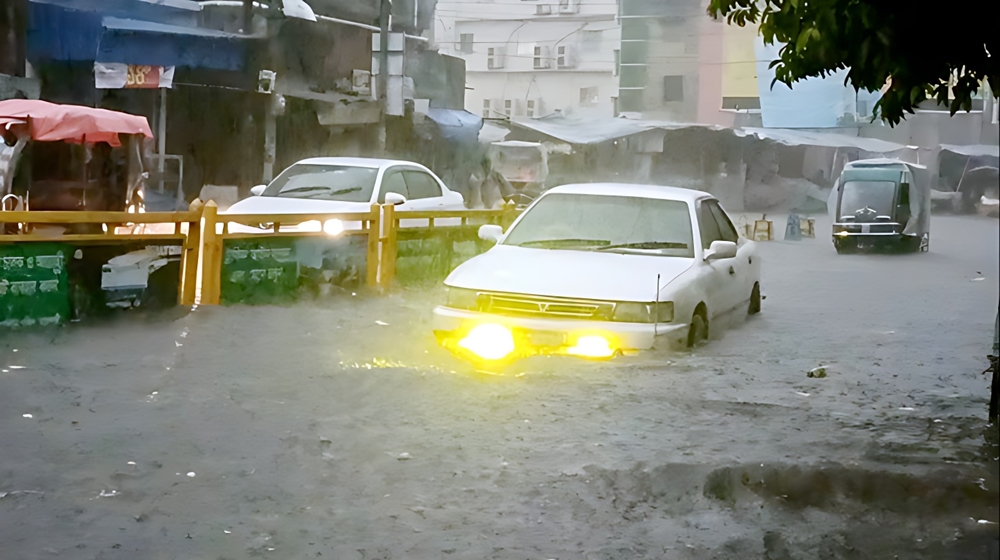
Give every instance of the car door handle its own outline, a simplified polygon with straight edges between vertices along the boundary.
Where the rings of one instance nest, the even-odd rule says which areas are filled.
[[[729,273],[730,275],[734,275],[735,273],[734,267],[730,266],[729,269]]]

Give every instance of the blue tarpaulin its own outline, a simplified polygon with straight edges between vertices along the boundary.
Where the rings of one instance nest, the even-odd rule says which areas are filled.
[[[456,110],[432,108],[427,111],[427,117],[438,125],[442,137],[451,141],[467,142],[474,143],[478,142],[478,134],[483,125],[483,118],[463,110]]]
[[[109,16],[107,12],[69,9],[57,4],[31,2],[27,35],[28,59],[34,61],[90,61],[239,71],[245,68],[249,41],[245,36],[191,26]]]
[[[247,42],[245,36],[201,28],[170,25],[144,21],[106,17],[102,21],[103,31],[96,55],[96,61],[103,62],[227,70],[242,70],[245,64]]]

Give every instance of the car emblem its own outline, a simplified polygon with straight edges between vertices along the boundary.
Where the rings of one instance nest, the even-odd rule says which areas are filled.
[[[538,305],[540,310],[542,313],[546,313],[548,310],[549,304],[547,303],[539,303]]]

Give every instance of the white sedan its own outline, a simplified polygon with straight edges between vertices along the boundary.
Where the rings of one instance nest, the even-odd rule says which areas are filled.
[[[753,314],[760,311],[760,261],[753,242],[741,237],[718,201],[708,193],[671,187],[623,184],[584,184],[555,187],[536,200],[504,234],[498,226],[482,226],[479,237],[497,242],[490,250],[460,265],[445,281],[448,292],[447,303],[434,309],[434,330],[440,344],[473,361],[502,362],[534,354],[566,354],[592,358],[609,358],[620,353],[652,348],[657,337],[673,346],[693,346],[707,340],[714,319],[731,311]]]
[[[461,210],[465,209],[462,195],[448,189],[440,179],[424,166],[413,162],[365,158],[323,157],[303,160],[288,167],[267,185],[260,185],[251,189],[253,196],[236,203],[221,214],[308,214],[369,212],[373,203],[393,203],[398,211]],[[344,224],[334,219],[323,224],[306,222],[297,226],[282,227],[283,231],[318,231],[322,229],[332,235],[347,229],[360,229],[360,224]],[[231,231],[261,232],[264,228],[240,227],[234,224],[229,227]],[[404,226],[419,225],[402,220]]]

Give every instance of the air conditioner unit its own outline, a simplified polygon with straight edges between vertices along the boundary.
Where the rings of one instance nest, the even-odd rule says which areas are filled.
[[[362,95],[371,95],[371,72],[364,70],[354,69],[352,72],[352,91],[357,94]]]
[[[506,51],[505,47],[490,47],[487,52],[488,56],[488,69],[501,69],[505,68]]]
[[[548,4],[540,4],[536,6],[536,15],[552,15],[552,6]]]
[[[552,59],[550,47],[546,46],[535,46],[533,54],[533,65],[534,69],[547,69],[551,68]]]
[[[575,14],[579,12],[579,0],[559,0],[559,14]]]
[[[561,45],[556,47],[556,58],[557,68],[563,69],[574,68],[578,67],[575,53],[575,50],[572,45]]]

